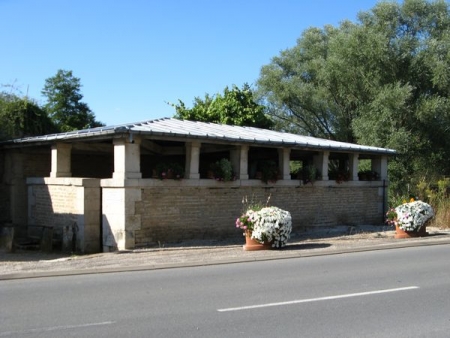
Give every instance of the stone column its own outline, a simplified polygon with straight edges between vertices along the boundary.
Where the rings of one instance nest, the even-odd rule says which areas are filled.
[[[279,159],[279,168],[281,172],[281,178],[284,180],[289,180],[291,179],[290,172],[290,155],[291,149],[287,148],[280,148],[282,149],[278,149]]]
[[[57,143],[52,145],[51,156],[51,170],[50,177],[72,177],[71,168],[71,155],[72,145],[65,143]]]
[[[243,146],[238,146],[237,149],[232,150],[230,154],[231,163],[238,179],[247,179],[249,178],[248,171],[248,156],[249,146],[245,145],[241,145]]]
[[[199,171],[200,151],[201,143],[199,142],[186,142],[186,158],[185,175],[187,179],[199,179],[200,177]]]
[[[10,185],[9,193],[10,211],[10,220],[15,225],[19,225],[20,229],[15,229],[17,236],[17,230],[21,236],[26,233],[27,219],[27,188],[25,182],[25,175],[24,171],[25,161],[25,156],[20,149],[14,149],[5,156],[5,168],[4,179],[6,184]]]
[[[321,176],[323,181],[329,180],[328,173],[329,152],[330,151],[324,151],[314,156],[313,161],[314,166],[320,171]]]
[[[102,243],[104,252],[131,249],[135,249],[135,243],[136,231],[141,229],[141,215],[136,210],[136,203],[141,201],[142,190],[140,186],[107,186],[105,183],[102,187]]]
[[[359,156],[358,152],[353,154],[349,154],[349,164],[350,176],[350,180],[357,181],[359,180],[358,175]]]
[[[114,145],[114,168],[113,179],[134,179],[142,177],[140,166],[140,145],[141,141],[140,138],[135,137],[135,138],[131,140],[127,138],[115,139],[113,143]]]
[[[386,180],[388,179],[387,160],[387,156],[381,156],[374,159],[372,159],[372,171],[373,171],[377,172],[380,176],[380,180]]]

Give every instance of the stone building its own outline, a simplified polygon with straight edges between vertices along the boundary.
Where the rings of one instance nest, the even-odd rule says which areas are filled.
[[[241,213],[243,196],[264,202],[270,195],[270,204],[290,211],[293,218],[293,232],[312,227],[343,225],[381,224],[386,206],[388,157],[396,154],[394,150],[333,141],[298,135],[255,128],[213,124],[164,118],[151,121],[12,140],[0,144],[0,223],[10,222],[16,226],[18,233],[25,233],[35,226],[52,226],[55,235],[65,246],[74,244],[78,252],[88,253],[129,249],[192,239],[220,239],[242,235],[234,226],[235,219]],[[223,159],[232,163],[233,179],[228,182],[212,178],[211,165]],[[362,163],[370,168],[372,176],[367,179],[358,176]],[[263,178],[268,165],[276,165],[276,177]],[[171,179],[171,173],[178,170],[184,171],[182,179]],[[294,167],[303,168],[297,173],[291,173]]]

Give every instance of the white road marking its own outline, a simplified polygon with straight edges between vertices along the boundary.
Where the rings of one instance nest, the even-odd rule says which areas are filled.
[[[246,310],[269,307],[290,305],[294,304],[314,302],[328,300],[333,300],[354,297],[366,296],[371,295],[403,291],[411,290],[420,288],[417,286],[410,286],[407,287],[379,290],[364,292],[331,296],[317,298],[305,299],[289,301],[273,303],[245,306],[232,308],[218,309],[217,312],[225,312]]]
[[[0,332],[0,337],[4,337],[19,334],[27,334],[38,333],[54,331],[63,330],[82,328],[97,326],[110,325],[116,323],[113,321],[107,321],[105,322],[93,323],[89,323],[77,325],[69,325],[61,326],[47,327],[31,329],[28,330],[18,331]]]

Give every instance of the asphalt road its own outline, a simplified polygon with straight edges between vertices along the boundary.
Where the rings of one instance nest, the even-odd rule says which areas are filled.
[[[450,333],[450,245],[433,246],[304,258],[160,270],[0,281],[0,337],[279,337],[448,337]]]

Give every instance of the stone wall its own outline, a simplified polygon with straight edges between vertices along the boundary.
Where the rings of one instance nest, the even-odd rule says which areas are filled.
[[[0,221],[13,223],[17,228],[19,234],[26,232],[27,220],[27,196],[26,177],[31,177],[48,176],[50,172],[50,149],[37,147],[36,148],[12,149],[3,152],[0,158],[0,164],[1,168],[0,173]]]
[[[10,191],[9,186],[3,183],[0,183],[0,224],[8,222],[12,221],[11,220],[11,209],[10,200],[9,195],[10,197]]]
[[[10,211],[9,187],[6,185],[5,178],[5,153],[0,150],[0,224],[6,223],[11,220]]]
[[[85,253],[100,252],[101,230],[100,218],[101,212],[101,201],[100,180],[96,179],[72,178],[30,178],[27,180],[28,186],[28,225],[33,226],[49,226],[53,227],[55,236],[62,241],[63,250]]]
[[[262,184],[252,184],[252,181],[247,181],[249,185],[244,187],[236,182],[194,186],[153,186],[143,187],[140,201],[136,201],[135,214],[140,217],[141,225],[135,232],[135,246],[151,246],[192,239],[218,239],[242,236],[240,231],[235,228],[234,222],[241,212],[243,197],[265,202],[270,195],[269,204],[290,211],[293,218],[293,232],[300,232],[310,227],[345,225],[381,224],[383,216],[383,191],[382,182],[347,182],[340,184],[333,182],[317,182],[313,185],[295,185],[291,182],[269,186]]]

